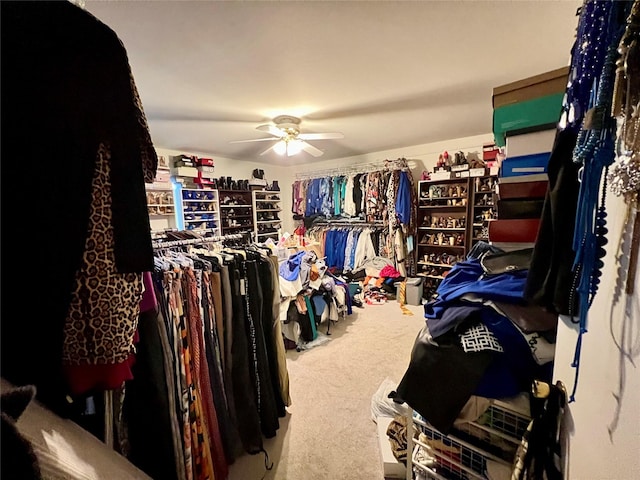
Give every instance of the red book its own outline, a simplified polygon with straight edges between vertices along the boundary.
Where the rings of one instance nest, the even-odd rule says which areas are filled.
[[[540,223],[540,218],[533,219],[499,219],[490,221],[488,225],[490,242],[512,242],[535,243]]]

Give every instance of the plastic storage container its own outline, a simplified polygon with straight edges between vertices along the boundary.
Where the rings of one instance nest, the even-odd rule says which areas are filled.
[[[423,289],[423,285],[424,277],[419,277],[411,278],[411,277],[406,279],[406,285],[405,298],[406,304],[418,306],[422,305]],[[400,300],[400,281],[396,285],[396,297],[399,302]]]

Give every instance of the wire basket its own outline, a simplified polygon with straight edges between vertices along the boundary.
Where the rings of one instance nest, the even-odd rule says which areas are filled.
[[[510,467],[523,434],[529,424],[530,418],[523,414],[509,410],[493,403],[478,420],[458,426],[448,435],[444,435],[434,428],[417,413],[413,413],[413,424],[416,431],[413,441],[416,446],[413,452],[414,478],[428,478],[440,480],[485,480],[488,460]]]

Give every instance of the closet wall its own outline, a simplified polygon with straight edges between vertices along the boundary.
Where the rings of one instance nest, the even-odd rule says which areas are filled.
[[[618,265],[615,258],[625,217],[626,206],[620,198],[610,193],[607,198],[608,243],[605,247],[607,251],[599,290],[589,311],[588,332],[584,334],[581,352],[580,371],[575,401],[568,406],[567,425],[569,430],[568,447],[568,479],[611,479],[630,480],[640,478],[640,458],[638,454],[640,447],[640,373],[638,365],[640,361],[640,297],[637,292],[640,285],[640,276],[636,271],[635,292],[629,304],[625,306],[624,283],[618,280]],[[570,391],[574,381],[575,369],[571,367],[579,327],[572,323],[568,317],[560,316],[556,346],[554,381],[562,380]],[[628,240],[624,246],[623,263],[628,264]],[[622,295],[615,301],[618,288],[622,288]],[[624,308],[628,309],[629,315],[625,319]]]

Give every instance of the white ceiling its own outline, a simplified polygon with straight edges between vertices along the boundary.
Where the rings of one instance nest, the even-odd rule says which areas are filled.
[[[270,136],[255,129],[280,114],[301,116],[303,133],[342,132],[345,138],[309,142],[324,151],[321,161],[488,133],[492,126],[491,96],[493,87],[568,65],[581,0],[493,1],[150,1],[85,1],[85,8],[116,32],[125,46],[156,147],[239,160],[263,161],[275,165],[300,164],[319,160],[304,152],[292,159],[271,153],[259,156],[272,142],[232,144],[228,142]]]

